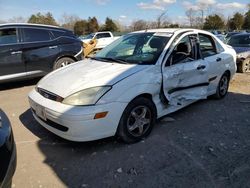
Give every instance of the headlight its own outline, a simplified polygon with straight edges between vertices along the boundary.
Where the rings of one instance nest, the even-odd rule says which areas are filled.
[[[101,87],[96,87],[85,89],[76,93],[73,94],[65,98],[62,102],[62,103],[70,105],[92,105],[96,103],[100,98],[112,88],[111,86],[99,86]]]

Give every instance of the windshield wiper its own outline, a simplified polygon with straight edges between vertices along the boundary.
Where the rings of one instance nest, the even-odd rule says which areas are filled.
[[[109,62],[110,62],[110,61],[124,64],[128,64],[129,63],[121,59],[108,57],[92,57],[91,59],[100,61]]]

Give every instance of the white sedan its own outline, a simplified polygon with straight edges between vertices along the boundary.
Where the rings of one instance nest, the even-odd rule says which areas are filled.
[[[29,101],[35,119],[48,130],[59,136],[72,141],[90,141],[116,135],[128,143],[136,142],[145,137],[151,132],[156,119],[180,109],[200,99],[204,99],[211,95],[222,99],[227,93],[230,80],[236,72],[236,53],[231,47],[226,45],[209,32],[192,29],[158,29],[135,32],[123,36],[102,50],[93,59],[87,59],[57,70],[44,77],[29,95]]]

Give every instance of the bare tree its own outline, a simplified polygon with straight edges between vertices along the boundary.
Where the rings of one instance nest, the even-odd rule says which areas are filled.
[[[162,12],[157,18],[157,28],[165,27],[163,25],[163,23],[166,23],[166,11]]]
[[[7,22],[3,20],[0,20],[0,24],[3,24]]]
[[[14,17],[8,20],[8,22],[15,23],[26,23],[27,22],[27,18],[25,18],[21,16],[17,17]]]
[[[187,10],[186,11],[186,15],[189,21],[190,25],[190,27],[193,27],[194,26],[195,18],[196,11],[195,11],[191,8]]]
[[[131,25],[131,30],[135,31],[147,29],[148,27],[148,23],[146,21],[142,20],[136,20],[138,21],[134,21]]]
[[[76,15],[64,13],[62,16],[62,18],[60,20],[61,26],[65,28],[70,30],[74,30],[74,26],[77,21],[82,20]]]

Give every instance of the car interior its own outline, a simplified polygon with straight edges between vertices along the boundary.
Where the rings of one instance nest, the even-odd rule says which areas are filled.
[[[0,45],[3,44],[12,44],[17,42],[17,40],[16,29],[2,29],[4,30],[0,30]]]
[[[187,62],[192,61],[195,59],[194,54],[195,54],[192,48],[190,40],[188,36],[186,37],[184,37],[176,46],[167,61],[166,66],[172,65],[180,63],[183,63]]]

